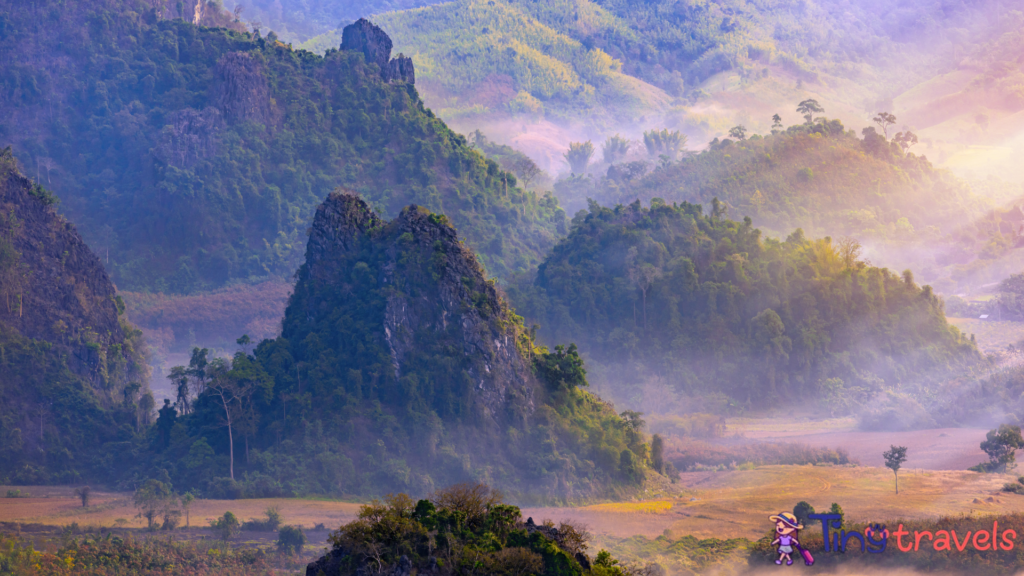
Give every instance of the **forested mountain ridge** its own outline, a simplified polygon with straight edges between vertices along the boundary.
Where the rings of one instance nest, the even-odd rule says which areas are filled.
[[[288,494],[375,495],[406,490],[424,493],[461,480],[485,481],[522,499],[580,499],[635,487],[654,463],[639,418],[617,415],[612,407],[586,391],[585,371],[575,348],[535,349],[528,333],[445,217],[411,205],[390,222],[379,218],[357,195],[337,190],[318,209],[294,293],[286,310],[281,338],[261,342],[252,353],[243,348],[230,360],[207,360],[206,351],[195,351],[191,365],[172,371],[171,377],[180,384],[177,405],[183,415],[164,409],[148,443],[135,446],[137,467],[120,473],[141,478],[163,475],[176,486],[197,488],[209,495],[275,496]]]
[[[576,341],[602,369],[603,377],[615,382],[617,397],[628,397],[649,381],[665,381],[679,398],[725,393],[739,406],[754,409],[780,405],[798,399],[828,399],[846,409],[900,383],[928,382],[929,374],[939,374],[979,359],[974,343],[945,321],[940,300],[928,286],[919,287],[908,270],[901,276],[858,260],[858,245],[853,241],[808,240],[799,229],[783,241],[762,238],[749,219],[739,222],[726,219],[723,205],[715,199],[710,215],[694,204],[669,205],[657,199],[646,209],[639,202],[611,209],[592,204],[589,213],[578,213],[569,236],[559,243],[532,279],[510,286],[510,297],[528,322],[539,322],[543,339]]]
[[[96,255],[89,250],[73,226],[55,212],[56,197],[20,174],[10,148],[0,151],[0,331],[0,483],[74,482],[82,475],[96,474],[110,454],[86,448],[97,443],[131,439],[134,428],[147,420],[154,401],[143,386],[149,374],[141,334],[126,321],[122,303]]]
[[[564,217],[555,201],[518,189],[516,179],[476,153],[423,106],[413,86],[399,78],[393,80],[356,50],[333,50],[323,57],[292,49],[274,39],[223,28],[208,28],[178,19],[178,10],[166,3],[143,0],[62,3],[49,0],[26,6],[7,0],[0,4],[5,24],[0,39],[0,139],[11,144],[27,171],[57,191],[64,210],[103,257],[114,280],[125,289],[182,292],[218,287],[231,279],[290,275],[301,262],[304,233],[319,201],[340,184],[358,191],[383,212],[394,214],[411,201],[448,214],[478,251],[487,269],[498,276],[532,265],[553,242]],[[203,23],[241,27],[214,6],[207,6]]]
[[[710,203],[716,197],[736,216],[750,215],[756,224],[778,234],[800,227],[812,236],[853,235],[866,242],[870,239],[895,242],[930,238],[937,241],[966,217],[981,215],[988,205],[963,182],[947,171],[934,168],[928,159],[898,145],[892,133],[886,135],[873,128],[865,129],[860,137],[837,120],[816,117],[814,121],[774,130],[772,134],[715,139],[707,149],[674,162],[645,161],[617,166],[604,176],[566,179],[556,185],[556,192],[571,211],[585,207],[587,197],[608,205],[661,198],[668,202]]]

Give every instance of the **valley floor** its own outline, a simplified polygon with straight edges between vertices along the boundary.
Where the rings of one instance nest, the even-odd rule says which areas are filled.
[[[894,493],[893,473],[885,468],[862,466],[764,466],[751,470],[683,473],[679,484],[650,484],[645,501],[599,504],[580,507],[550,507],[524,508],[523,514],[538,521],[572,519],[588,524],[597,542],[640,535],[653,538],[669,531],[675,537],[691,534],[700,538],[757,538],[766,530],[768,515],[792,509],[795,504],[804,499],[820,510],[839,502],[850,519],[864,521],[931,518],[946,515],[1024,512],[1024,497],[999,491],[1003,484],[1015,480],[1015,475],[991,474],[947,470],[903,469],[900,475],[900,495]],[[84,510],[67,487],[18,487],[34,497],[4,500],[0,510],[0,522],[67,526],[74,522],[81,527],[142,528],[145,522],[137,517],[128,494],[97,493],[92,504]],[[327,531],[311,531],[317,523],[332,529],[355,518],[360,504],[310,499],[258,499],[254,500],[197,500],[190,512],[192,526],[207,526],[209,521],[229,510],[241,519],[261,518],[265,509],[277,505],[286,524],[299,525],[310,534],[310,547],[322,548]],[[206,535],[207,529],[200,529],[193,536]],[[242,540],[258,537],[241,533]]]

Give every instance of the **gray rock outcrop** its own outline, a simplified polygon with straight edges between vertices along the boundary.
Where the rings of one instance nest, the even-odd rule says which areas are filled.
[[[512,314],[492,282],[487,281],[473,252],[463,245],[446,219],[414,205],[404,209],[396,219],[384,223],[356,194],[335,190],[318,209],[310,232],[305,265],[298,274],[297,291],[317,295],[346,284],[353,273],[351,255],[373,252],[380,255],[367,273],[375,276],[381,292],[387,295],[380,326],[396,379],[403,377],[407,359],[427,342],[441,342],[454,361],[472,380],[471,399],[490,421],[522,425],[534,409],[533,388],[535,381],[530,365],[517,348],[518,336]],[[309,327],[316,326],[324,313],[320,296],[302,300]]]
[[[362,17],[356,22],[344,28],[340,49],[361,52],[368,63],[372,63],[377,65],[384,80],[388,82],[400,81],[415,84],[414,68],[411,59],[400,54],[395,59],[391,59],[391,51],[393,47],[393,43],[389,36],[379,27]]]

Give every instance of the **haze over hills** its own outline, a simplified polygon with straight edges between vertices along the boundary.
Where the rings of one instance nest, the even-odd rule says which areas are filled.
[[[305,231],[316,205],[335,187],[343,184],[361,192],[384,213],[392,214],[411,201],[446,212],[480,253],[486,267],[498,276],[531,266],[564,228],[564,214],[553,199],[518,188],[516,179],[479,155],[424,107],[413,86],[414,72],[406,59],[390,60],[383,44],[372,48],[365,37],[350,48],[322,57],[292,49],[275,39],[232,30],[242,25],[210,7],[203,22],[230,28],[206,28],[176,18],[176,11],[155,1],[39,3],[20,10],[2,3],[7,24],[0,45],[0,73],[7,89],[0,95],[0,133],[29,172],[58,191],[65,213],[77,222],[120,286],[126,289],[184,293],[219,287],[232,280],[291,275],[300,263]],[[84,29],[79,22],[97,23]]]
[[[585,1],[546,3],[463,0],[419,9],[382,14],[376,18],[397,40],[396,49],[410,55],[424,71],[424,98],[441,116],[465,133],[478,128],[502,142],[516,144],[549,171],[562,170],[561,154],[571,140],[602,139],[616,132],[638,139],[642,130],[667,127],[685,131],[698,146],[738,124],[760,133],[769,131],[772,113],[781,113],[788,122],[792,104],[813,96],[831,115],[859,131],[877,111],[895,112],[905,126],[921,132],[932,158],[965,169],[983,157],[1011,168],[1002,150],[970,150],[970,144],[1013,144],[1017,128],[962,136],[982,129],[974,122],[978,117],[1004,118],[1021,110],[1013,95],[1021,68],[1012,47],[1019,43],[1014,4],[999,0],[977,3],[923,4],[919,2],[776,2],[767,4],[713,2],[699,5],[669,2]],[[330,32],[303,45],[317,52],[338,44],[340,32]],[[1007,18],[990,19],[992,13],[1006,13]]]

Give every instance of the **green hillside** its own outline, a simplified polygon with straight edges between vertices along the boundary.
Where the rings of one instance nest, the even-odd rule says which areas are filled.
[[[20,175],[10,148],[0,150],[0,265],[0,484],[72,483],[106,474],[123,442],[130,442],[138,429],[147,426],[154,399],[143,386],[149,375],[141,333],[128,323],[123,304],[97,258],[84,243],[73,227],[56,213],[54,195]]]
[[[763,237],[748,218],[741,223],[724,218],[724,206],[715,200],[710,215],[697,205],[654,200],[650,209],[635,203],[610,209],[591,204],[590,212],[577,214],[569,235],[540,266],[535,278],[510,287],[510,296],[528,323],[539,322],[542,340],[578,342],[619,398],[630,399],[648,381],[662,382],[678,397],[700,398],[725,393],[736,408],[755,409],[782,406],[800,399],[822,399],[842,413],[898,383],[923,382],[979,357],[973,343],[945,320],[941,302],[928,286],[918,286],[909,270],[901,275],[859,261],[857,243],[809,239],[799,229],[783,241]]]
[[[375,18],[396,41],[396,50],[412,57],[417,67],[418,77],[443,117],[456,117],[461,114],[516,113],[562,117],[614,106],[638,112],[648,107],[663,107],[669,100],[665,94],[621,72],[621,63],[599,49],[581,42],[578,32],[585,29],[599,35],[634,35],[622,22],[591,2],[523,3],[483,0],[459,0],[422,9],[383,14]],[[321,52],[340,43],[340,30],[308,41],[303,47]],[[565,19],[567,9],[577,16],[572,20]]]
[[[144,478],[163,475],[177,486],[198,488],[210,496],[269,496],[298,494],[373,495],[401,491],[424,493],[460,481],[483,481],[521,499],[578,499],[634,489],[655,463],[636,416],[618,416],[612,407],[586,391],[585,372],[575,347],[550,351],[533,347],[529,334],[444,217],[412,205],[390,222],[382,220],[353,194],[336,192],[317,211],[297,285],[284,317],[282,336],[249,350],[246,345],[231,360],[206,358],[207,351],[195,351],[191,365],[171,372],[180,385],[177,405],[182,417],[166,409],[150,434],[148,446],[136,445],[132,473]]]
[[[561,117],[613,106],[638,118],[646,112],[664,111],[672,98],[684,97],[675,104],[691,105],[717,91],[739,91],[774,74],[815,85],[807,89],[830,94],[828,100],[857,108],[882,102],[949,67],[949,59],[927,46],[943,42],[958,42],[983,43],[984,31],[994,26],[984,14],[1010,8],[1002,0],[991,0],[974,5],[941,6],[910,1],[841,3],[826,0],[793,2],[712,1],[704,3],[681,3],[668,0],[560,0],[553,2],[514,2],[506,0],[459,0],[423,8],[382,14],[376,18],[398,41],[396,48],[412,57],[429,82],[429,100],[451,120],[465,114],[523,113],[536,114],[541,111]],[[335,30],[310,40],[302,46],[320,52],[338,45],[341,33]],[[705,86],[703,82],[723,71],[739,77],[739,85]],[[771,100],[781,87],[766,84],[767,92],[749,94],[757,100]],[[839,80],[854,93],[840,94],[825,86]],[[727,116],[738,102],[718,101]]]
[[[709,203],[717,197],[734,216],[751,216],[756,224],[779,234],[800,226],[811,236],[852,235],[862,240],[906,242],[940,238],[965,218],[981,214],[988,205],[964,183],[946,171],[935,169],[927,158],[899,148],[890,132],[888,141],[872,127],[860,137],[837,121],[818,117],[813,124],[806,123],[763,137],[757,135],[744,139],[715,139],[706,150],[676,162],[648,162],[634,170],[619,169],[606,176],[568,179],[556,184],[556,193],[571,212],[582,208],[589,197],[603,204],[628,203],[638,198],[646,203],[657,197],[669,202]]]
[[[228,29],[200,27],[171,17],[175,12],[141,0],[88,2],[47,0],[25,6],[8,0],[0,2],[4,25],[0,34],[0,143],[10,143],[26,171],[55,190],[62,201],[61,209],[78,224],[120,287],[140,291],[188,292],[220,286],[233,279],[291,275],[300,263],[305,232],[316,205],[337,185],[355,189],[386,215],[412,202],[446,213],[462,231],[489,271],[499,276],[534,265],[553,242],[564,216],[554,201],[519,189],[515,178],[482,157],[424,107],[413,86],[401,80],[389,81],[357,51],[333,51],[323,57],[294,49],[274,39]],[[208,6],[205,22],[239,29],[241,25]]]

